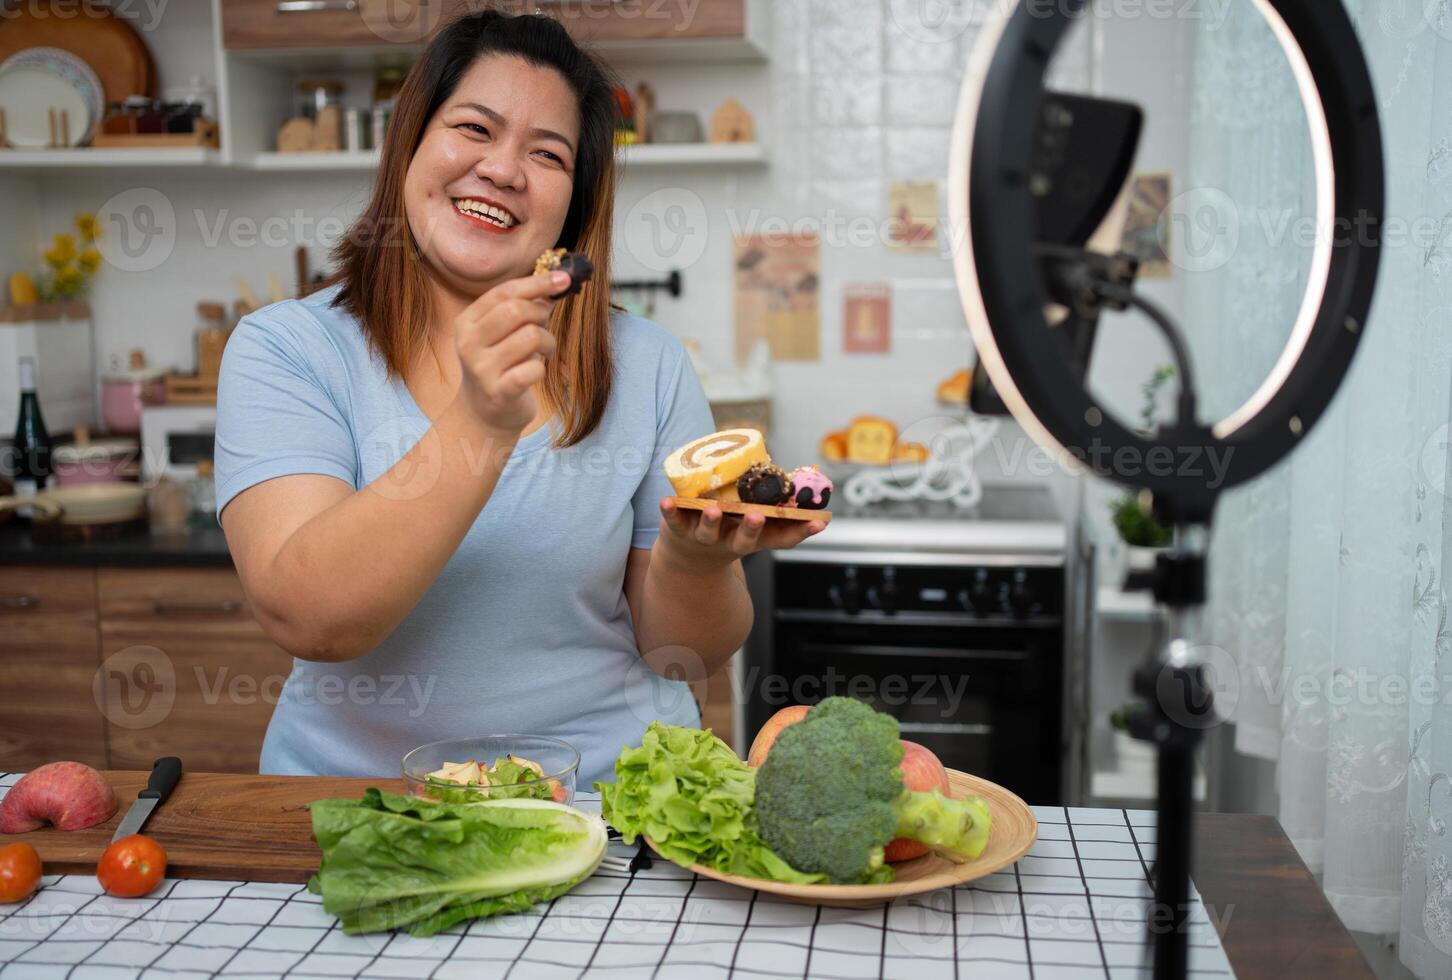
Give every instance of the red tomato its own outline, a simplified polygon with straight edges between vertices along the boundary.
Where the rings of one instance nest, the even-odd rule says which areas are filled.
[[[164,877],[166,870],[166,853],[155,840],[140,834],[135,834],[112,843],[104,853],[98,866],[97,877],[103,888],[108,894],[119,897],[141,897],[151,892]]]
[[[0,903],[15,903],[24,900],[36,890],[42,874],[42,863],[36,850],[28,843],[18,842],[0,847]]]

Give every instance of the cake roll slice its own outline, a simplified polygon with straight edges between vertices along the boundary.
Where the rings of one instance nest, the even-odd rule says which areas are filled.
[[[696,440],[678,449],[664,463],[665,474],[678,495],[685,497],[702,497],[723,487],[732,486],[755,463],[770,463],[762,434],[754,429],[740,428],[720,431]]]

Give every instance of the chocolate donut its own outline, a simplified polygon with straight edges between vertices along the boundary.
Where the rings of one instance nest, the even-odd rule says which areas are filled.
[[[738,479],[737,486],[738,494],[742,502],[769,505],[781,505],[791,500],[793,492],[792,481],[785,471],[771,464],[757,463],[752,466]]]

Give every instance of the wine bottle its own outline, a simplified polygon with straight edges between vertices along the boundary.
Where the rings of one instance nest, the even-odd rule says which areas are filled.
[[[44,489],[51,474],[51,457],[52,443],[44,423],[35,385],[35,363],[33,357],[26,356],[19,358],[19,374],[21,394],[17,425],[13,445],[15,494],[28,495]],[[25,508],[19,512],[21,516],[30,516]]]

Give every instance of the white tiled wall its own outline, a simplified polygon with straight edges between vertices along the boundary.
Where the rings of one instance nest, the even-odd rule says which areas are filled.
[[[659,211],[662,189],[696,216],[683,256],[700,254],[683,268],[686,295],[660,301],[654,316],[679,336],[698,340],[710,360],[727,363],[733,345],[732,234],[760,219],[883,222],[891,179],[938,180],[945,176],[952,117],[964,68],[989,0],[890,0],[772,0],[773,42],[767,64],[616,66],[625,81],[650,80],[662,109],[692,109],[706,115],[727,96],[738,97],[753,113],[771,158],[768,169],[626,173],[619,190],[618,276],[656,276],[662,261],[639,241],[647,212]],[[77,210],[93,209],[129,186],[152,186],[167,196],[177,216],[177,244],[166,263],[144,273],[105,268],[92,296],[101,362],[134,346],[144,346],[153,362],[190,367],[196,301],[232,298],[238,276],[261,292],[271,271],[290,285],[295,226],[319,263],[338,228],[360,211],[370,183],[365,175],[271,174],[239,171],[180,175],[51,175],[0,184],[0,208],[21,215],[0,250],[63,229]],[[775,454],[789,462],[814,460],[820,434],[865,411],[892,417],[904,428],[939,414],[932,395],[937,382],[970,362],[970,346],[945,249],[940,253],[894,253],[878,241],[868,245],[825,243],[821,258],[821,360],[778,365]],[[849,282],[890,282],[895,324],[890,355],[846,355],[842,349],[842,294]],[[1093,32],[1083,28],[1058,59],[1057,83],[1080,91],[1092,85],[1091,65],[1101,65],[1106,88],[1145,94],[1135,75],[1153,59],[1095,54]],[[270,220],[283,223],[284,235],[276,244],[206,241],[218,224],[230,234]],[[188,18],[148,35],[165,67],[171,47],[202,31]],[[1176,166],[1172,126],[1160,148],[1147,144],[1146,154]],[[1133,342],[1104,361],[1137,361]],[[1011,445],[983,464],[996,479],[994,458],[1017,459]],[[1166,50],[1160,40],[1134,40],[1144,52]],[[334,219],[333,234],[319,235],[321,219]],[[1009,479],[1040,479],[1017,469]],[[179,61],[172,74],[180,76],[192,69]],[[15,261],[0,251],[6,270]],[[34,206],[33,223],[22,212]]]

